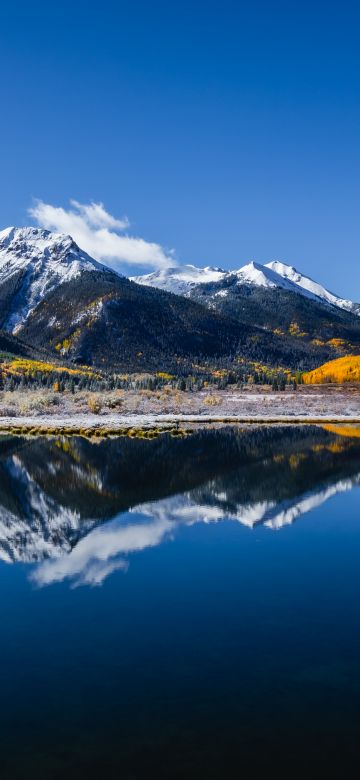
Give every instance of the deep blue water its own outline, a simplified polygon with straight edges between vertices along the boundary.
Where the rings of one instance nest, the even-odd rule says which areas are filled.
[[[2,778],[223,778],[252,777],[271,770],[288,776],[355,773],[360,749],[360,439],[317,428],[207,431],[179,441],[166,436],[150,442],[122,440],[92,444],[83,440],[4,440],[0,446],[0,593],[0,749]]]

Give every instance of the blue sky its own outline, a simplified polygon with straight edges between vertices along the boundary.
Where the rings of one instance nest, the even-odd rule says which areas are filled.
[[[360,154],[360,48],[358,44],[360,12],[357,2],[330,2],[199,0],[91,2],[17,2],[2,4],[0,34],[1,123],[0,166],[0,227],[34,222],[27,212],[37,198],[47,205],[68,211],[71,198],[82,205],[102,202],[108,213],[120,221],[126,216],[131,224],[120,227],[122,233],[150,243],[165,259],[173,248],[177,261],[236,268],[253,258],[264,263],[276,258],[293,264],[341,294],[360,300],[359,158]],[[141,271],[141,251],[133,273]]]

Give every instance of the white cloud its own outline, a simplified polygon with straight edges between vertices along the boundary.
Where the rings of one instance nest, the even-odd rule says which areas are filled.
[[[102,203],[92,203],[88,205],[82,204],[75,200],[71,200],[70,203],[83,217],[90,226],[97,228],[101,228],[105,227],[123,230],[129,227],[129,221],[127,217],[124,217],[120,220],[115,218],[106,211]]]
[[[70,201],[71,208],[67,210],[39,200],[29,209],[29,213],[41,227],[58,232],[70,234],[79,246],[94,258],[117,271],[127,272],[126,266],[140,266],[144,268],[159,269],[168,267],[175,264],[173,250],[167,251],[159,244],[147,241],[141,238],[129,236],[123,232],[130,226],[127,218],[117,219],[107,212],[102,203],[82,204],[74,200]]]

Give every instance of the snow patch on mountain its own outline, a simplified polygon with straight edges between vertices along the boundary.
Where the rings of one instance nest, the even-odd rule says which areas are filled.
[[[200,268],[190,265],[177,266],[159,270],[149,274],[131,277],[131,281],[144,285],[156,287],[180,295],[185,295],[195,286],[208,283],[221,281],[228,274],[223,269],[209,266],[204,268]]]

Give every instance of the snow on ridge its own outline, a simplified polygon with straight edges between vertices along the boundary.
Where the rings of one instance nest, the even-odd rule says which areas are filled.
[[[354,311],[354,303],[350,300],[344,299],[331,292],[319,283],[297,271],[297,269],[278,260],[274,260],[266,264],[266,267],[272,270],[285,279],[293,283],[302,290],[307,292],[320,299],[330,304],[344,309],[350,311]]]

